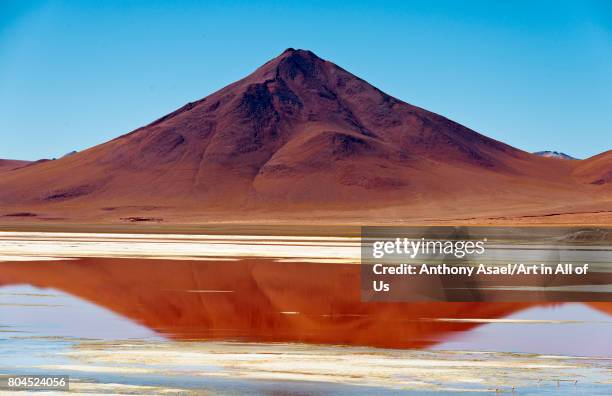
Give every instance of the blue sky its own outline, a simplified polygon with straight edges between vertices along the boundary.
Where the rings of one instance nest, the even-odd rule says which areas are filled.
[[[103,142],[149,122],[190,101],[201,98],[242,77],[289,47],[308,49],[358,75],[389,94],[452,119],[486,135],[528,151],[551,149],[584,158],[612,148],[612,1],[503,1],[337,2],[286,2],[96,1],[0,1],[0,158],[34,159],[56,157]]]

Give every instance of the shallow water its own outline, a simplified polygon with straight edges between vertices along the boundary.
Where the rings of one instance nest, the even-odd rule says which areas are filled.
[[[359,287],[359,267],[351,263],[354,241],[337,238],[251,240],[216,236],[200,243],[213,246],[215,254],[193,259],[193,245],[182,255],[174,242],[153,241],[155,255],[138,245],[136,257],[124,257],[131,244],[102,235],[90,242],[88,252],[103,252],[108,239],[121,244],[120,253],[101,257],[66,255],[83,247],[72,237],[65,238],[54,251],[48,235],[41,251],[40,241],[3,243],[5,258],[19,256],[21,260],[0,262],[0,373],[68,373],[71,377],[73,390],[98,393],[127,392],[149,394],[207,390],[215,393],[302,394],[426,392],[487,391],[519,389],[520,394],[610,394],[612,362],[612,303],[361,303]],[[219,254],[248,246],[252,256]],[[318,248],[320,244],[336,250],[334,254]],[[240,247],[222,248],[238,239]]]

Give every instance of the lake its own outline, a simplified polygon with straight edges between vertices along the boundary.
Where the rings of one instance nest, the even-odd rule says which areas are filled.
[[[610,394],[612,364],[612,303],[488,302],[361,302],[360,295],[359,237],[318,236],[90,233],[0,232],[0,374],[70,374],[71,390],[86,393],[182,394],[210,392],[216,394],[397,394],[408,390],[420,394],[514,390],[520,394]]]

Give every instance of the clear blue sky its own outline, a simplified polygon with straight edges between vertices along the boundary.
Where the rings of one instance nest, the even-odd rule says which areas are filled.
[[[583,158],[612,148],[612,1],[503,1],[337,2],[299,2],[83,1],[0,1],[0,158],[33,159],[55,157],[104,142],[149,122],[190,101],[201,98],[242,77],[288,47],[309,49],[358,75],[393,96],[448,117],[482,133],[525,150],[558,150]]]

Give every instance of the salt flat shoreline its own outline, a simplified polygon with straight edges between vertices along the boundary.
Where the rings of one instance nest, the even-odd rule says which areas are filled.
[[[558,394],[574,394],[578,392],[603,395],[610,384],[609,372],[612,368],[612,361],[608,358],[582,358],[562,356],[476,351],[444,351],[398,350],[363,347],[333,346],[310,344],[217,342],[186,341],[180,342],[133,340],[105,341],[58,339],[51,342],[71,345],[62,352],[62,360],[46,359],[30,367],[16,367],[11,373],[0,363],[0,372],[6,374],[25,371],[36,372],[50,371],[71,376],[71,391],[104,394],[108,392],[128,392],[138,394],[189,394],[193,392],[211,391],[217,394],[232,394],[246,386],[252,394],[267,394],[269,388],[316,394],[334,391],[353,394],[395,394],[408,391],[438,394],[528,391],[530,395],[554,391]]]
[[[0,261],[29,261],[71,259],[89,257],[166,259],[189,260],[234,260],[247,257],[259,257],[301,261],[336,263],[358,263],[360,259],[360,241],[357,237],[293,236],[278,236],[179,234],[131,234],[32,232],[14,232],[0,231]]]
[[[281,261],[304,261],[326,263],[360,263],[362,238],[358,235],[347,236],[275,234],[267,234],[212,233],[208,234],[148,233],[69,232],[27,231],[0,231],[0,261],[14,261],[72,259],[89,257],[165,259],[188,260],[206,260],[210,259],[229,260],[251,257],[271,258]],[[491,239],[486,249],[506,250],[508,255],[515,249],[543,250],[550,249],[548,243],[557,243],[554,239],[538,237],[543,239],[525,242],[525,237],[518,241],[500,239],[497,243]],[[598,241],[598,245],[581,246],[573,244],[570,250],[594,250],[609,253],[612,249],[605,241]],[[558,249],[563,245],[554,245],[552,249]],[[413,257],[402,259],[414,261]],[[564,245],[572,242],[562,241]],[[562,248],[570,249],[569,245]]]

